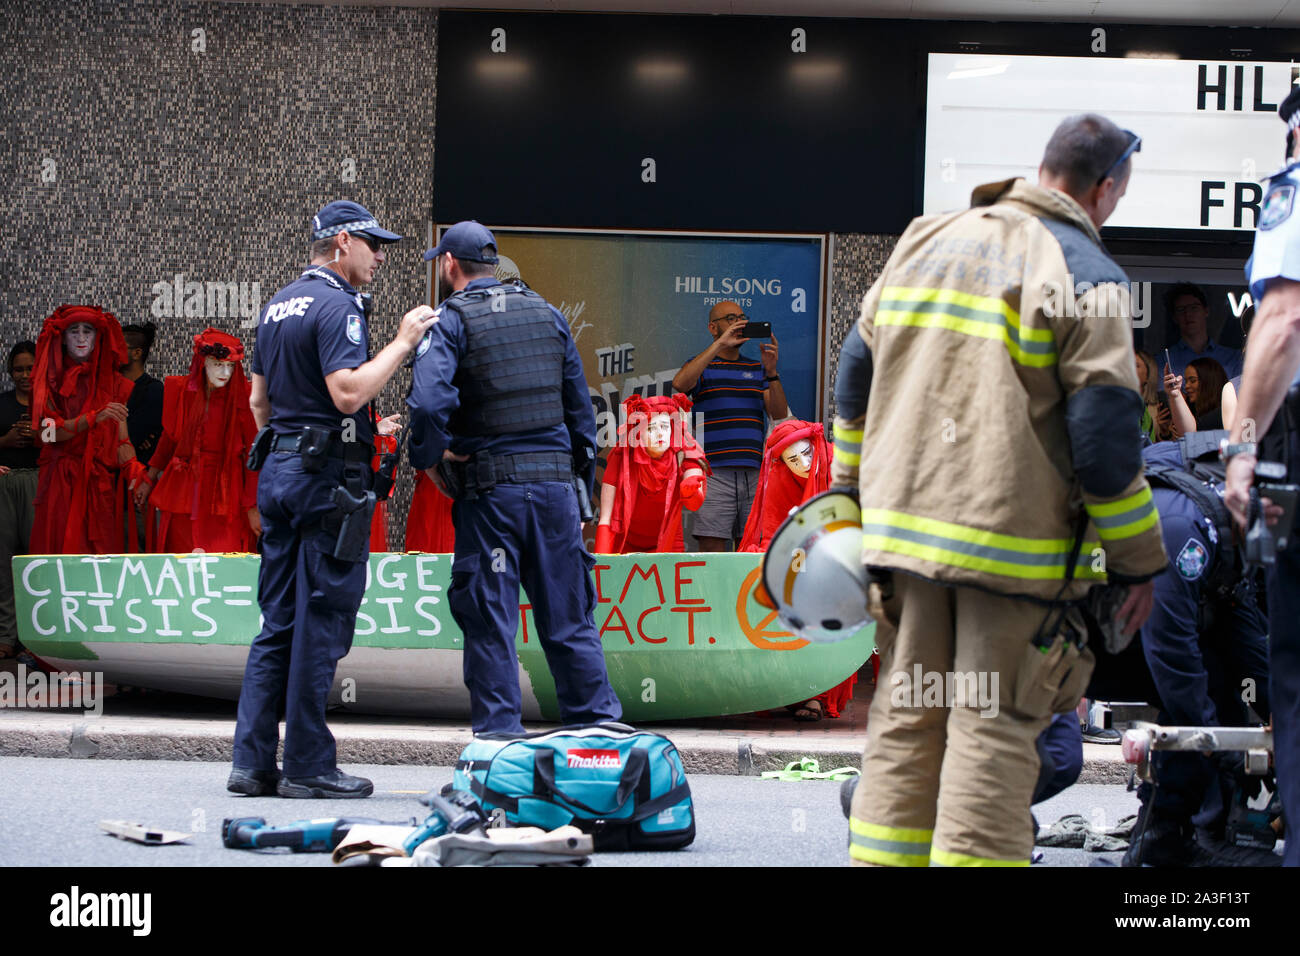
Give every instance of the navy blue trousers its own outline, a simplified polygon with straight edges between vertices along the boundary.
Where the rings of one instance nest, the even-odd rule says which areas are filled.
[[[1300,866],[1300,549],[1294,546],[1279,555],[1269,578],[1267,595],[1270,614],[1270,695],[1273,711],[1276,775],[1287,824],[1284,859],[1285,866]]]
[[[1080,723],[1075,711],[1055,715],[1036,741],[1041,763],[1040,777],[1031,801],[1035,804],[1051,798],[1074,784],[1080,776],[1083,764],[1082,740]]]
[[[593,620],[596,595],[590,572],[595,563],[583,545],[576,493],[571,484],[556,481],[520,484],[501,484],[473,499],[458,499],[452,509],[457,543],[447,604],[464,636],[464,678],[471,697],[472,726],[475,733],[523,734],[515,639],[519,628],[519,590],[521,583],[531,605],[537,634],[555,682],[561,719],[566,725],[620,719],[622,709],[608,679],[600,638]]]
[[[298,454],[270,454],[259,481],[258,504],[263,529],[258,598],[264,623],[250,650],[240,695],[234,745],[234,766],[267,771],[276,767],[279,715],[283,711],[285,723],[283,774],[289,778],[308,777],[328,773],[336,767],[336,746],[326,723],[326,706],[338,662],[351,648],[357,612],[364,595],[367,562],[341,562],[332,556],[338,525],[321,526],[321,519],[338,512],[328,496],[344,479],[344,464],[331,458],[319,474],[305,474]]]

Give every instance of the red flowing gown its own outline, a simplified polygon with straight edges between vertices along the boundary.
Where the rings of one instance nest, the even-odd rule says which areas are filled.
[[[255,551],[255,536],[248,523],[247,510],[256,507],[257,474],[244,467],[249,448],[257,430],[249,406],[248,386],[241,377],[233,379],[223,388],[208,391],[204,383],[190,390],[191,376],[168,376],[164,383],[164,431],[150,464],[161,471],[150,501],[159,512],[158,533],[150,550],[162,553],[184,553],[199,549],[211,553]]]
[[[753,506],[738,550],[750,552],[764,552],[776,531],[792,509],[811,498],[829,489],[831,449],[820,424],[787,419],[777,425],[768,437]],[[827,717],[838,718],[849,703],[857,677],[856,672],[837,686],[816,697]],[[781,460],[781,453],[802,438],[812,443],[813,457],[809,476],[799,477]]]
[[[30,547],[33,554],[115,553],[124,551],[124,522],[116,488],[118,473],[119,422],[109,419],[65,441],[41,444],[38,483]],[[125,405],[135,384],[118,373],[105,380],[101,380],[92,397],[89,380],[83,375],[74,392],[56,403],[52,399],[39,416],[34,415],[33,424],[39,434],[45,417],[68,422],[86,413],[93,419],[104,406],[115,401]]]

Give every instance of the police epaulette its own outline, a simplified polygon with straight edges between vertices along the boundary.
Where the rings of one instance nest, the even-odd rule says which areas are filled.
[[[1263,177],[1260,182],[1268,182],[1283,176],[1287,174],[1300,165],[1300,159],[1290,163],[1276,171]]]

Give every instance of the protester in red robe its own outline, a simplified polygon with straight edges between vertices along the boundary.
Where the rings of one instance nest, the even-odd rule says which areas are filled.
[[[35,554],[123,552],[125,542],[121,503],[126,498],[124,485],[133,487],[143,474],[128,437],[126,405],[134,384],[117,370],[127,361],[127,349],[120,324],[114,316],[97,307],[63,305],[46,319],[37,343],[31,403],[33,425],[41,442],[38,484],[30,548]]]
[[[453,500],[440,492],[423,470],[416,470],[413,498],[406,527],[405,550],[432,553],[453,553],[455,544],[455,534],[452,519],[452,508]]]
[[[194,337],[193,355],[188,375],[167,377],[164,381],[163,434],[149,464],[148,485],[136,491],[139,498],[148,497],[157,512],[156,527],[151,523],[150,550],[163,553],[184,553],[198,549],[210,553],[254,551],[261,528],[256,504],[257,474],[246,469],[247,454],[257,431],[249,403],[251,387],[243,372],[244,347],[238,338],[210,327]]]
[[[600,517],[594,549],[596,553],[683,552],[682,509],[697,511],[705,499],[707,464],[703,450],[689,433],[686,414],[693,404],[683,393],[670,396],[632,396],[623,402],[625,423],[619,428],[619,442],[610,450],[602,480]]]
[[[378,473],[385,455],[396,452],[398,448],[398,439],[393,436],[402,428],[400,413],[377,420],[375,427],[374,445],[375,453],[372,459],[372,470]],[[387,507],[390,499],[377,501],[372,520],[370,549],[372,553],[389,552],[387,532]]]
[[[793,508],[830,488],[832,447],[826,439],[823,424],[787,419],[777,424],[768,436],[754,500],[738,551],[765,552],[775,533]],[[824,716],[838,718],[851,699],[856,677],[856,673],[835,688],[793,708],[797,720],[817,720]]]

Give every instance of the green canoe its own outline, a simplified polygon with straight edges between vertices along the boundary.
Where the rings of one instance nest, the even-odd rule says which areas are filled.
[[[593,576],[597,588],[596,625],[600,629],[610,678],[629,720],[639,722],[745,713],[799,702],[837,685],[865,663],[873,650],[873,624],[837,644],[811,644],[782,630],[774,614],[753,600],[760,554],[642,554],[599,557]],[[102,671],[107,682],[233,699],[237,698],[248,646],[261,626],[256,597],[257,555],[29,555],[13,559],[20,638],[37,655],[60,670]],[[462,680],[462,636],[446,605],[451,556],[430,554],[373,554],[351,653],[339,664],[333,703],[359,712],[468,717],[470,701]],[[525,719],[558,719],[554,685],[523,593],[516,642]]]

